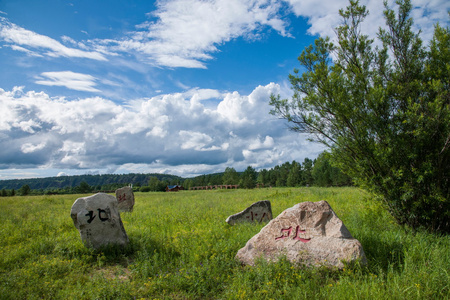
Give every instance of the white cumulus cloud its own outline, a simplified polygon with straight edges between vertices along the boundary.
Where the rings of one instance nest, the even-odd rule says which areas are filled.
[[[31,153],[36,151],[41,150],[45,148],[46,144],[44,141],[43,143],[42,143],[35,145],[31,143],[24,143],[21,147],[21,151],[24,153]]]
[[[269,149],[273,147],[274,145],[274,140],[272,137],[268,136],[267,135],[263,141],[261,141],[260,137],[259,137],[251,143],[250,144],[248,149],[250,150]]]
[[[121,105],[101,97],[85,98],[74,100],[52,97],[43,92],[27,91],[20,87],[9,91],[0,90],[0,107],[5,118],[0,119],[0,140],[9,147],[0,148],[0,167],[5,169],[23,166],[38,168],[71,169],[108,169],[147,172],[167,172],[178,175],[187,176],[210,172],[221,172],[229,165],[243,171],[250,164],[257,168],[269,167],[290,160],[317,154],[317,149],[308,144],[295,144],[292,140],[303,140],[303,136],[287,131],[283,122],[268,114],[268,101],[270,94],[279,92],[280,86],[272,83],[265,86],[258,86],[248,95],[242,95],[236,92],[226,93],[219,91],[194,89],[185,94],[178,93],[139,99]],[[219,103],[215,108],[205,106],[200,99],[215,97]],[[239,113],[237,119],[225,113],[227,107]],[[231,101],[232,105],[226,106]]]

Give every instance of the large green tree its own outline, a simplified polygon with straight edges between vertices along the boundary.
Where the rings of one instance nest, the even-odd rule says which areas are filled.
[[[313,45],[306,48],[298,58],[302,69],[296,69],[289,77],[294,93],[292,99],[282,99],[274,94],[271,98],[272,113],[288,120],[292,130],[310,134],[311,139],[329,146],[335,162],[359,184],[373,192],[382,199],[399,224],[407,224],[414,228],[425,227],[433,231],[450,232],[450,150],[450,53],[450,30],[436,24],[433,38],[428,47],[423,46],[419,34],[412,30],[413,20],[409,17],[412,7],[409,0],[398,0],[396,12],[385,3],[385,28],[380,29],[378,36],[380,47],[373,47],[373,40],[361,33],[361,24],[369,12],[355,0],[344,10],[340,10],[342,24],[336,28],[336,43],[332,43],[329,38],[318,38]]]
[[[255,169],[253,167],[249,166],[248,166],[244,172],[242,173],[240,181],[240,187],[250,189],[255,187],[256,185],[257,173]]]
[[[78,187],[76,187],[76,192],[81,193],[88,193],[92,192],[92,188],[86,181],[82,181]]]
[[[305,158],[303,163],[302,164],[302,170],[303,168],[302,177],[302,184],[306,186],[309,186],[314,183],[312,173],[314,163],[311,159],[307,158]]]
[[[231,167],[227,167],[222,177],[222,183],[226,185],[234,185],[239,183],[239,175],[235,169]]]
[[[324,150],[316,159],[311,173],[313,178],[314,184],[318,186],[348,186],[352,184],[350,177],[341,172],[341,170],[333,165],[330,153]]]
[[[165,191],[165,190],[167,183],[158,179],[156,176],[152,176],[149,180],[148,185],[150,191]]]
[[[301,184],[302,176],[302,168],[300,164],[295,161],[293,161],[290,168],[286,183],[287,186],[293,187],[297,186]]]
[[[25,195],[29,195],[31,191],[31,189],[29,185],[23,185],[18,191],[20,195],[25,196]]]

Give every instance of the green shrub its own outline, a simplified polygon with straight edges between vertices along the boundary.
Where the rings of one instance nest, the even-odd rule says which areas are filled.
[[[378,36],[383,46],[373,48],[373,40],[360,32],[361,23],[368,14],[367,10],[356,1],[351,1],[346,10],[341,10],[342,25],[336,28],[337,44],[331,43],[329,38],[320,38],[304,50],[298,58],[304,72],[300,75],[298,68],[289,77],[295,95],[289,100],[271,95],[272,113],[288,120],[293,130],[311,135],[312,139],[330,147],[334,160],[340,168],[354,179],[361,186],[378,195],[397,222],[415,229],[423,227],[431,231],[450,234],[450,30],[436,25],[433,38],[428,48],[423,47],[419,34],[412,31],[413,20],[409,17],[413,7],[409,0],[398,0],[398,15],[386,4],[385,16],[387,28],[381,29]]]

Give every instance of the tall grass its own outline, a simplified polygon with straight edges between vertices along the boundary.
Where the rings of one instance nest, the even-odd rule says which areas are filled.
[[[186,191],[175,193],[137,193],[134,212],[120,214],[131,243],[125,248],[111,247],[98,251],[85,248],[70,218],[70,207],[77,198],[86,195],[47,196],[0,198],[0,250],[0,299],[242,299],[449,299],[450,236],[439,236],[423,232],[411,233],[397,226],[383,208],[367,194],[356,188],[276,188],[270,189],[202,191]],[[225,218],[264,198],[271,201],[274,216],[299,202],[327,200],[355,238],[360,239],[368,259],[368,267],[353,267],[340,270],[325,268],[299,268],[284,260],[272,265],[262,261],[254,267],[243,266],[234,259],[236,252],[266,224],[246,224],[231,226],[225,223]]]

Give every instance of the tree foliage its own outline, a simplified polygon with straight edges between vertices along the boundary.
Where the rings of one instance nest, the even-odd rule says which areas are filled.
[[[25,184],[25,185],[22,186],[18,191],[19,194],[23,196],[29,195],[31,190],[30,186]]]
[[[240,175],[239,174],[235,169],[231,167],[227,167],[222,177],[222,183],[226,185],[235,185],[239,183],[239,179]]]
[[[85,181],[82,181],[77,188],[77,193],[88,193],[92,192],[93,188]]]
[[[369,12],[355,0],[344,10],[340,10],[343,24],[336,28],[337,43],[333,44],[329,38],[320,38],[304,50],[298,59],[304,71],[295,70],[289,77],[294,93],[292,99],[282,99],[274,94],[271,98],[272,113],[288,120],[292,130],[310,134],[312,140],[322,143],[330,147],[333,158],[344,171],[381,198],[398,223],[407,224],[414,228],[425,227],[434,231],[450,232],[450,212],[449,208],[450,174],[450,83],[449,29],[436,25],[433,38],[428,48],[424,47],[418,33],[412,31],[413,20],[409,17],[412,7],[409,0],[398,0],[398,14],[385,3],[386,28],[380,29],[378,37],[382,46],[373,48],[373,41],[361,33],[361,24]]]
[[[156,176],[151,176],[148,183],[148,191],[152,191],[159,192],[165,191],[166,186],[169,184],[168,182],[159,180]],[[145,188],[144,191],[146,191]]]
[[[298,186],[301,184],[302,174],[302,168],[301,164],[300,164],[295,161],[293,161],[286,180],[286,185],[289,186]]]
[[[352,181],[350,177],[345,174],[337,167],[333,165],[333,161],[330,153],[326,151],[321,153],[314,162],[314,166],[312,170],[312,177],[315,185],[320,186],[347,186],[352,185]]]
[[[250,189],[255,187],[256,185],[257,173],[255,169],[253,167],[249,166],[248,166],[244,172],[242,173],[240,181],[240,186],[244,188]]]

